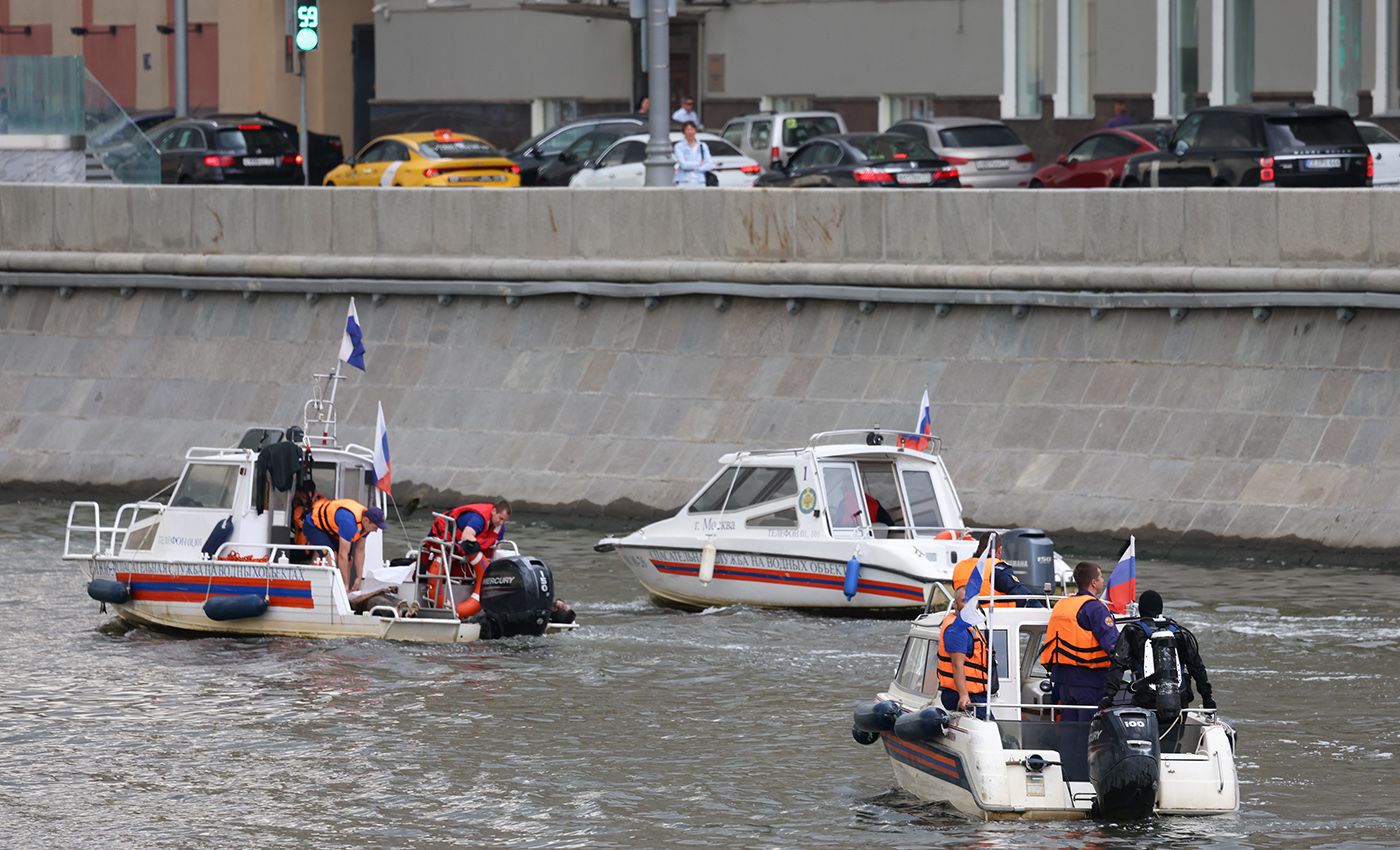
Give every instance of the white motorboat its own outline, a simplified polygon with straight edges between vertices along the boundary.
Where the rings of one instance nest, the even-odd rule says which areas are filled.
[[[755,606],[868,613],[918,610],[939,593],[946,600],[955,563],[973,554],[977,544],[963,522],[962,506],[939,452],[939,438],[928,439],[926,448],[904,433],[877,429],[815,433],[804,448],[733,453],[720,457],[721,470],[675,515],[622,537],[606,537],[594,547],[599,552],[617,551],[649,593],[663,603],[692,608],[743,604]],[[1027,571],[1035,587],[1068,579],[1069,569],[1046,548],[1041,564],[1018,558],[1009,534],[1006,561]]]
[[[1038,663],[1050,608],[987,608],[990,655],[999,687],[990,699],[990,717],[944,710],[939,700],[936,666],[940,631],[946,614],[924,614],[912,622],[893,683],[873,701],[856,706],[853,736],[862,744],[880,743],[890,761],[898,786],[921,800],[942,803],[973,817],[987,819],[1071,819],[1090,816],[1126,820],[1151,815],[1216,815],[1239,810],[1239,790],[1234,753],[1235,731],[1212,710],[1175,708],[1159,725],[1161,712],[1127,705],[1096,713],[1092,722],[1070,722],[1052,718],[1048,672]],[[1052,606],[1056,597],[1039,597]]]
[[[97,502],[76,500],[69,509],[63,558],[81,564],[90,596],[128,623],[196,633],[317,637],[352,637],[447,643],[573,628],[572,612],[556,603],[551,572],[541,559],[522,556],[513,542],[501,541],[481,581],[466,573],[463,559],[442,539],[426,537],[419,549],[433,554],[420,560],[417,550],[393,561],[384,558],[382,533],[364,536],[363,582],[353,595],[347,590],[328,548],[294,544],[290,520],[296,487],[287,485],[287,469],[296,466],[295,480],[313,479],[323,496],[385,509],[386,495],[376,488],[371,449],[337,442],[334,389],[340,377],[338,364],[334,374],[316,375],[316,392],[304,407],[302,427],[250,429],[235,448],[189,448],[179,479],[150,499],[121,505],[107,524]],[[476,589],[482,604],[468,616],[458,616],[458,606]],[[453,540],[451,518],[439,514],[448,524],[447,540]]]

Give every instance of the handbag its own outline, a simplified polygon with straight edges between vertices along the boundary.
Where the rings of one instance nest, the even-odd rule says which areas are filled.
[[[705,185],[708,187],[719,187],[719,180],[717,174],[712,171],[704,172]]]

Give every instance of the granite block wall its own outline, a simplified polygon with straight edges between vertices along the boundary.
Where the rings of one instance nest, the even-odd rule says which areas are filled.
[[[383,401],[391,431],[398,496],[502,495],[539,508],[630,513],[671,509],[689,496],[727,450],[801,445],[813,431],[871,426],[912,427],[922,387],[929,385],[934,421],[969,517],[983,525],[1032,524],[1055,530],[1213,535],[1248,540],[1300,540],[1332,547],[1391,548],[1400,500],[1400,313],[1362,310],[1344,324],[1330,310],[1278,308],[1262,323],[1243,310],[1196,310],[1177,322],[1163,310],[1117,310],[1096,321],[1084,310],[1035,309],[1019,320],[1005,307],[958,307],[940,318],[931,307],[883,305],[866,315],[850,303],[811,301],[795,316],[778,300],[737,299],[725,313],[704,297],[671,297],[649,312],[640,300],[595,299],[585,310],[564,296],[531,298],[512,308],[501,298],[457,298],[445,307],[430,297],[390,297],[381,304],[358,302],[368,350],[366,374],[353,373],[341,390],[342,439],[370,443],[376,402]],[[267,294],[250,303],[234,293],[139,290],[126,299],[115,290],[81,290],[64,299],[53,288],[21,287],[0,300],[0,482],[69,482],[64,495],[79,499],[85,483],[117,484],[173,477],[187,445],[231,445],[247,426],[293,424],[309,391],[311,373],[334,365],[346,302]],[[821,229],[792,228],[782,238],[820,239]]]

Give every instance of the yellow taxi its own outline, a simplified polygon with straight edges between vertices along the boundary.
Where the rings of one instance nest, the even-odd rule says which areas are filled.
[[[375,138],[353,158],[331,170],[322,181],[324,186],[479,187],[507,188],[520,186],[520,167],[483,139],[475,136],[440,129],[432,132],[396,134]]]

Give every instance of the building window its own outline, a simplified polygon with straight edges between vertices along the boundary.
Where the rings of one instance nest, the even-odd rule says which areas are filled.
[[[1040,114],[1040,98],[1042,90],[1041,71],[1042,0],[1003,0],[1003,68],[1004,80],[1001,111],[1004,118],[1038,118]]]
[[[531,105],[531,134],[536,135],[564,123],[575,120],[579,117],[579,101],[575,99],[564,99],[536,98]]]
[[[884,95],[879,102],[880,112],[877,123],[882,130],[900,121],[909,120],[931,119],[935,115],[932,98],[927,95]]]
[[[1093,0],[1058,0],[1056,20],[1057,42],[1056,92],[1054,99],[1056,117],[1093,117],[1093,107],[1090,83],[1093,58],[1093,36],[1091,26],[1093,15]]]
[[[1212,80],[1210,101],[1214,105],[1251,103],[1253,99],[1254,41],[1254,0],[1216,0],[1212,10]]]
[[[1157,87],[1154,93],[1155,112],[1158,118],[1179,118],[1195,107],[1199,89],[1199,0],[1157,0],[1158,33]]]

